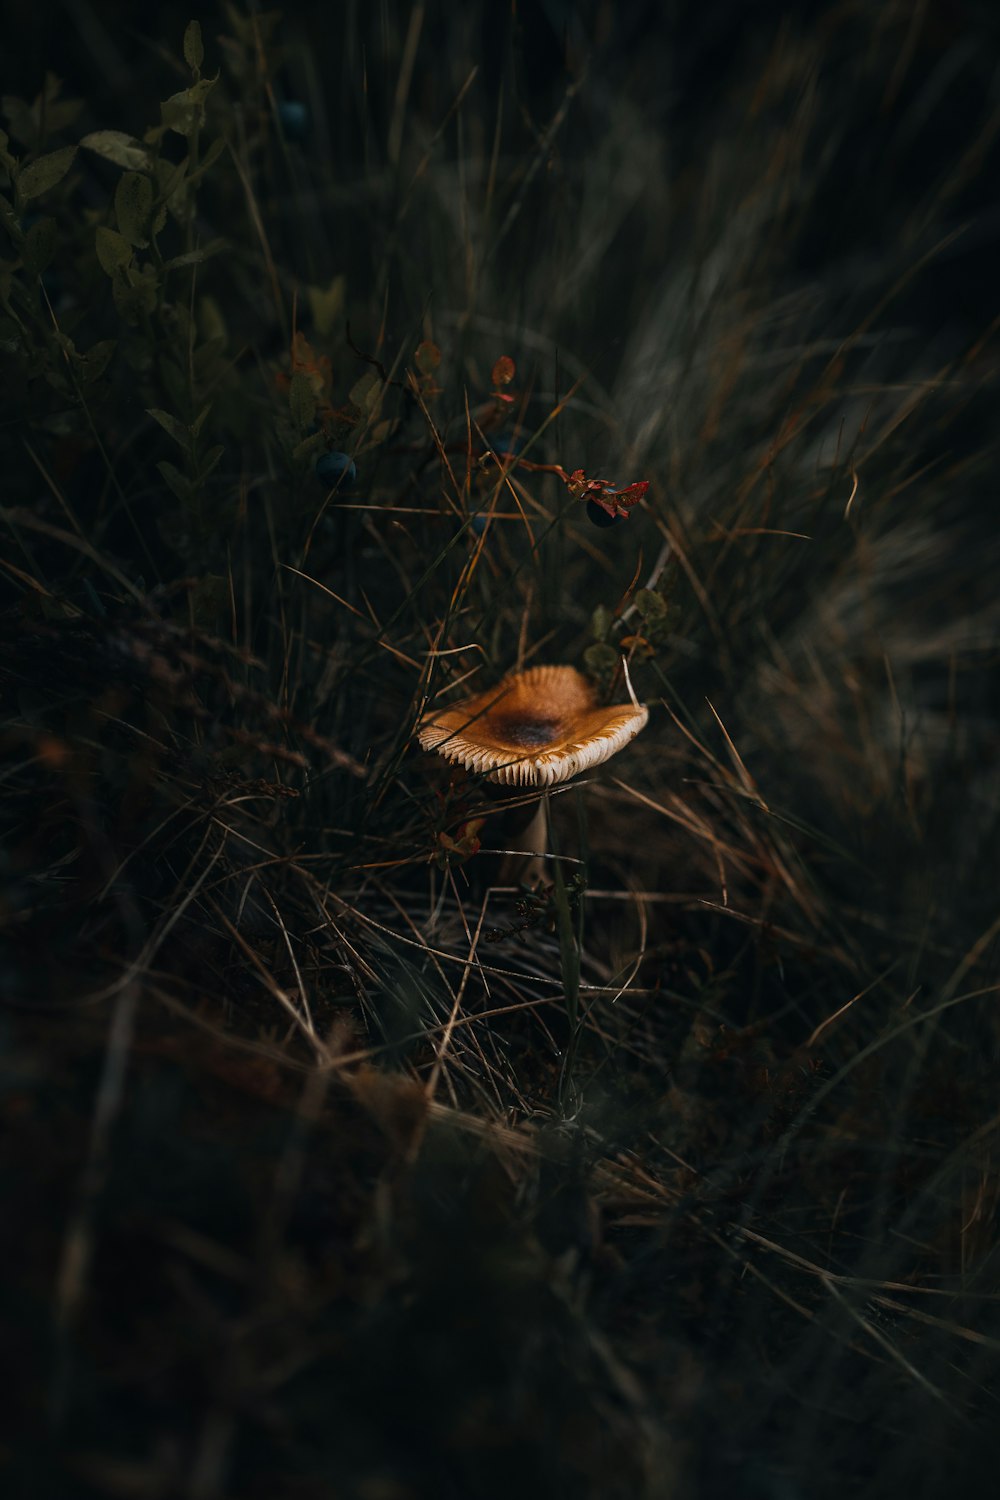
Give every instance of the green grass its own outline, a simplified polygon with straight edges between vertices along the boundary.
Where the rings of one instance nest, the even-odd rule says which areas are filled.
[[[988,10],[902,7],[756,18],[697,8],[414,7],[212,11],[197,34],[171,5],[148,36],[115,4],[26,20],[0,160],[0,473],[0,993],[4,1313],[10,1371],[0,1465],[10,1495],[387,1500],[507,1496],[935,1496],[990,1472],[998,1386],[997,851],[996,361],[985,184],[995,160]],[[651,723],[621,755],[549,796],[551,886],[530,893],[497,883],[511,822],[482,782],[417,749],[413,729],[425,708],[492,686],[511,666],[567,662],[589,673],[608,702],[626,698],[622,657]],[[564,475],[649,486],[626,522],[595,530]],[[357,474],[321,483],[314,465],[327,450],[349,454]]]

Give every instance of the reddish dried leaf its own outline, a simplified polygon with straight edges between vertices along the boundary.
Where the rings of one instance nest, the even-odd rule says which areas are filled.
[[[437,838],[438,848],[433,857],[438,867],[444,869],[451,860],[463,861],[478,853],[482,843],[474,830],[481,826],[482,820],[473,820],[468,824],[461,826],[459,839],[454,839],[444,831],[438,833]]]
[[[515,374],[515,365],[513,360],[505,355],[499,358],[493,366],[492,375],[492,382],[494,387],[507,386],[513,381]]]
[[[291,363],[293,369],[307,369],[315,367],[316,361],[316,356],[304,333],[299,331],[294,334],[291,345]]]
[[[624,510],[628,510],[641,501],[649,487],[649,481],[639,481],[618,492],[615,498],[617,505]]]
[[[416,349],[414,359],[418,370],[424,375],[428,375],[437,369],[441,362],[442,356],[440,349],[432,342],[424,341]]]
[[[317,355],[303,333],[297,331],[293,338],[290,352],[292,373],[303,372],[309,376],[311,385],[318,397],[325,390],[329,390],[332,385],[332,368],[329,356]]]
[[[642,656],[647,657],[653,654],[654,649],[648,640],[640,634],[624,635],[620,638],[619,645],[628,650],[633,651]]]

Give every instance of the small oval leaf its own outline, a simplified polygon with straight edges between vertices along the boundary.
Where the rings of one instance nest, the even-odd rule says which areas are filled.
[[[98,226],[96,233],[96,252],[99,263],[107,275],[114,276],[115,272],[129,264],[132,257],[132,248],[126,239],[116,231],[106,226]]]
[[[149,243],[148,232],[153,200],[153,185],[149,178],[139,173],[128,172],[120,179],[115,195],[115,207],[119,230],[131,246],[144,247]]]
[[[156,466],[164,480],[178,500],[183,504],[189,503],[192,497],[193,491],[190,483],[173,464],[166,460],[161,460]]]
[[[16,183],[18,197],[23,201],[35,198],[58,184],[69,170],[76,155],[77,146],[69,146],[43,156],[20,171],[17,176]]]
[[[132,136],[118,130],[102,130],[86,135],[79,144],[117,165],[128,170],[142,170],[148,168],[150,163],[150,155],[146,148]]]
[[[192,71],[197,77],[204,59],[204,50],[200,23],[196,20],[192,20],[188,25],[185,31],[183,43],[184,58]]]
[[[175,417],[161,409],[151,408],[146,411],[174,440],[186,452],[190,446],[190,437],[188,428]]]
[[[32,276],[40,276],[51,261],[55,246],[55,220],[48,216],[40,219],[27,231],[21,251],[23,264]]]

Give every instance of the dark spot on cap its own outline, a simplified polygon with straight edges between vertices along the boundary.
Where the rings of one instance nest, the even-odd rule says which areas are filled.
[[[493,721],[497,734],[511,744],[523,748],[538,748],[550,744],[557,736],[560,725],[558,718],[537,716],[512,715],[508,716],[496,716]]]

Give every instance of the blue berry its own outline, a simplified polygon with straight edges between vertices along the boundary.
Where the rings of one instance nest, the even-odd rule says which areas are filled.
[[[587,515],[592,524],[600,528],[606,528],[616,525],[619,521],[627,519],[623,516],[610,514],[592,499],[588,499],[586,505]]]
[[[350,456],[343,452],[333,451],[322,454],[315,464],[315,476],[327,486],[350,484],[356,479],[356,466]]]
[[[510,454],[516,456],[521,452],[524,446],[523,440],[515,435],[505,434],[497,437],[492,444],[494,451],[501,456]]]
[[[278,104],[277,112],[282,131],[288,141],[301,142],[307,133],[309,121],[309,113],[305,104],[296,100],[286,100]]]
[[[470,519],[470,529],[474,534],[478,536],[482,535],[486,528],[489,519],[487,513],[477,513]]]

